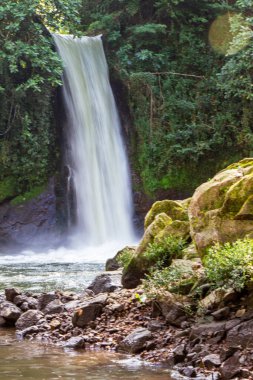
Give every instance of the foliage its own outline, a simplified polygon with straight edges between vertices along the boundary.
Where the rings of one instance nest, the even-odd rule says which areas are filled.
[[[9,199],[15,196],[16,194],[16,185],[15,180],[11,177],[6,177],[5,179],[0,182],[0,202],[2,202],[7,199]]]
[[[55,147],[56,132],[53,117],[53,89],[61,84],[62,64],[57,54],[54,50],[51,36],[45,25],[53,30],[59,29],[74,30],[74,24],[78,22],[77,13],[78,0],[71,1],[71,6],[67,0],[53,0],[6,0],[0,7],[0,98],[1,108],[0,133],[0,163],[1,167],[0,180],[10,176],[15,180],[17,194],[31,189],[35,186],[44,184],[50,175],[54,171],[58,153]]]
[[[163,238],[156,242],[150,243],[144,254],[144,258],[149,262],[156,264],[156,267],[159,268],[170,264],[173,258],[181,258],[183,249],[186,247],[186,241],[182,238],[171,235]]]
[[[228,163],[251,154],[253,138],[252,116],[252,77],[253,73],[252,52],[252,29],[252,1],[240,0],[230,2],[201,0],[169,0],[145,1],[133,0],[129,1],[97,0],[94,5],[90,0],[82,0],[81,20],[87,33],[103,33],[109,63],[114,81],[123,82],[127,95],[124,101],[128,104],[134,125],[130,131],[132,144],[132,157],[134,169],[141,177],[146,192],[154,193],[158,188],[182,190],[186,187],[190,190]],[[210,44],[207,38],[212,22],[229,11],[233,17],[228,17],[228,55],[217,53]]]
[[[125,249],[124,249],[116,259],[119,265],[125,269],[127,268],[133,256],[133,254],[131,250],[128,250],[127,248]]]
[[[168,267],[161,269],[157,269],[150,273],[152,274],[147,275],[146,278],[142,283],[145,291],[149,296],[154,297],[159,293],[163,292],[168,291],[172,293],[183,294],[188,294],[190,290],[198,279],[197,275],[190,272],[184,267],[175,267]]]
[[[215,288],[223,287],[228,288],[233,288],[238,291],[242,290],[253,278],[253,239],[245,238],[245,239],[237,241],[233,243],[227,243],[223,245],[217,244],[214,247],[210,248],[204,262],[207,279],[212,283]]]
[[[16,197],[11,200],[11,204],[14,205],[18,205],[26,202],[38,196],[45,190],[45,186],[37,186],[30,191]]]

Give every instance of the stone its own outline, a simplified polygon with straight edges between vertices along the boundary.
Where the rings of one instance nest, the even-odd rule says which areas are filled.
[[[240,375],[241,371],[239,360],[239,356],[238,353],[236,353],[225,361],[226,362],[223,362],[220,368],[220,373],[222,377],[222,379],[227,380],[228,380],[236,376]]]
[[[230,312],[230,308],[229,307],[225,307],[220,309],[219,309],[211,314],[214,318],[214,319],[219,320],[225,319],[229,316]]]
[[[23,305],[22,304],[23,302],[27,302],[28,297],[26,295],[18,294],[20,295],[16,295],[13,300],[12,302],[17,306]]]
[[[12,302],[13,302],[14,298],[22,293],[21,292],[21,291],[16,288],[8,288],[6,289],[5,290],[5,296],[7,301]]]
[[[219,288],[214,290],[199,302],[200,309],[212,310],[220,306],[223,301],[224,304],[236,300],[237,294],[233,289],[225,289]]]
[[[216,372],[213,372],[209,375],[207,376],[205,380],[219,380],[221,377],[220,373],[215,371]]]
[[[156,309],[160,311],[161,313],[165,318],[166,322],[170,324],[175,326],[180,327],[182,322],[187,318],[186,310],[186,306],[190,305],[186,303],[184,304],[182,303],[177,300],[174,295],[168,292],[164,292],[162,297],[161,297],[153,302],[153,307],[154,311]]]
[[[144,225],[145,229],[147,229],[151,223],[152,223],[157,215],[163,213],[167,214],[172,220],[187,221],[188,221],[188,216],[187,207],[190,201],[190,199],[186,199],[188,200],[180,201],[168,200],[158,201],[154,203],[149,211],[146,216]]]
[[[107,299],[107,295],[105,294],[101,294],[89,300],[87,300],[80,304],[78,308],[75,310],[72,318],[72,322],[74,326],[79,327],[84,327],[88,325],[89,323],[93,321],[102,314],[103,307],[105,306]]]
[[[0,304],[0,316],[5,320],[7,324],[9,324],[13,325],[18,319],[22,313],[21,309],[12,303],[8,301],[5,301]]]
[[[43,313],[37,310],[28,310],[19,317],[15,325],[17,330],[23,330],[27,328],[35,325],[44,317]]]
[[[253,158],[247,158],[231,165],[217,174],[210,180],[197,188],[191,200],[188,211],[189,215],[191,236],[195,244],[200,255],[204,256],[208,247],[212,246],[215,242],[224,243],[230,241],[234,241],[246,237],[253,237],[253,225],[252,221],[253,217],[252,197],[253,179]]]
[[[48,293],[42,293],[38,298],[38,309],[42,311],[47,305],[48,304],[53,301],[59,298],[55,293],[56,292],[50,292]]]
[[[236,318],[240,318],[245,315],[246,311],[246,309],[240,309],[236,311],[235,316]]]
[[[61,313],[65,310],[64,305],[59,299],[55,299],[47,304],[45,308],[43,310],[44,314],[56,314]]]
[[[182,373],[183,375],[189,377],[187,378],[196,377],[197,372],[196,372],[195,368],[191,366],[186,366],[188,367],[183,368]]]
[[[24,339],[26,336],[27,335],[39,332],[39,327],[37,326],[31,326],[29,327],[28,327],[22,330],[17,331],[16,334],[17,338],[20,339]]]
[[[107,260],[105,266],[105,270],[108,271],[114,271],[119,269],[120,267],[120,265],[117,260],[120,255],[125,254],[132,256],[133,256],[136,250],[136,247],[126,246],[126,247],[119,251],[114,257]]]
[[[64,344],[64,347],[68,348],[77,349],[83,348],[85,344],[85,341],[83,337],[71,337],[71,338],[67,340]]]
[[[218,335],[225,336],[225,331],[226,323],[225,321],[223,322],[213,322],[209,323],[197,324],[194,326],[192,326],[190,334],[190,339],[193,340],[198,338],[199,340],[201,337],[205,337],[209,338]]]
[[[87,289],[92,290],[95,295],[101,293],[109,293],[113,292],[118,289],[122,288],[121,281],[122,273],[119,269],[119,271],[107,272],[102,273],[98,275],[88,287]]]
[[[253,320],[249,320],[239,324],[232,328],[227,332],[227,336],[226,340],[227,344],[233,346],[237,346],[241,345],[243,347],[248,347],[253,348]]]
[[[14,205],[10,202],[5,202],[0,205],[0,239],[2,244],[7,246],[11,244],[15,245],[19,248],[28,246],[31,248],[41,246],[45,247],[50,246],[56,241],[55,234],[57,228],[56,203],[55,185],[53,179],[51,179],[46,189],[39,195],[21,204]]]
[[[124,268],[122,278],[122,284],[124,288],[132,289],[136,287],[140,284],[141,280],[145,275],[148,271],[151,266],[155,264],[155,263],[147,259],[144,255],[145,252],[150,243],[153,243],[156,236],[168,225],[172,223],[172,219],[164,213],[156,215],[154,220],[149,226],[146,230],[141,241],[138,246],[134,255],[126,268]]]
[[[206,369],[210,370],[214,368],[215,367],[219,367],[221,364],[221,360],[219,355],[217,354],[209,354],[202,358],[202,362]]]
[[[120,351],[128,352],[133,354],[141,352],[146,346],[147,342],[152,338],[152,334],[151,333],[148,329],[144,328],[137,328],[130,334],[119,344],[118,349]]]
[[[79,301],[81,300],[75,300],[68,302],[64,304],[65,309],[68,311],[70,311],[76,309],[81,302]]]
[[[183,361],[184,361],[185,358],[187,353],[185,344],[181,344],[177,346],[173,349],[174,362],[177,363],[179,363]]]

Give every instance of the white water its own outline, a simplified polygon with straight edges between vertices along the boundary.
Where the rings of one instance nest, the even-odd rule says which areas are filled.
[[[59,53],[64,63],[65,70],[63,87],[68,119],[68,135],[70,146],[70,160],[68,164],[71,168],[76,196],[77,210],[77,222],[76,229],[77,235],[74,239],[74,246],[78,242],[79,246],[98,246],[107,244],[111,242],[121,242],[121,246],[133,241],[131,188],[130,184],[127,160],[120,132],[120,124],[115,103],[109,81],[107,65],[100,36],[92,37],[73,38],[72,36],[54,35],[54,39]]]

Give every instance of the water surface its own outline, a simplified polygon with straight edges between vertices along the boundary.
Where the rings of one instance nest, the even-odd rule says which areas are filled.
[[[113,353],[99,352],[63,350],[64,349],[43,345],[35,342],[23,341],[16,341],[13,330],[0,329],[0,353],[1,357],[0,366],[0,380],[5,380],[9,379],[14,380],[18,379],[47,380],[63,379],[68,380],[166,380],[170,380],[170,378],[168,370],[151,366],[132,358]]]

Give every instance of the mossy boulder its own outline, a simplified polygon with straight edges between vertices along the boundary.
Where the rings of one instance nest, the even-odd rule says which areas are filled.
[[[139,285],[141,280],[150,268],[153,263],[152,263],[146,258],[144,254],[147,248],[150,244],[154,242],[156,236],[163,231],[166,227],[172,223],[172,219],[164,213],[156,215],[153,221],[146,230],[143,237],[136,250],[129,264],[124,269],[122,279],[122,283],[124,287],[129,288],[133,288]]]
[[[167,214],[172,220],[188,221],[188,211],[187,211],[190,200],[191,199],[187,199],[183,201],[168,200],[158,201],[154,203],[149,211],[146,216],[144,226],[146,230],[148,227],[154,220],[157,215],[163,213]]]
[[[217,174],[209,181],[197,188],[191,200],[189,207],[189,213],[191,236],[200,255],[204,255],[208,247],[212,245],[216,242],[224,243],[228,241],[233,241],[246,236],[253,237],[253,158],[247,158],[235,164],[231,165]]]
[[[13,177],[6,177],[4,180],[0,181],[0,203],[1,203],[6,200],[8,200],[14,197],[18,194],[17,189],[16,183]]]

